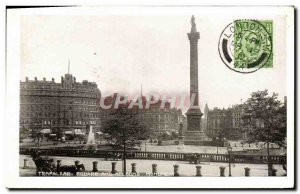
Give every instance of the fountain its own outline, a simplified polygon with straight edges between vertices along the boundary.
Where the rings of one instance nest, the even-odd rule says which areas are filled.
[[[179,127],[180,129],[179,130],[178,143],[177,150],[184,151],[185,149],[184,141],[183,130],[183,124],[184,123],[180,122]]]
[[[96,150],[97,148],[97,146],[95,140],[95,134],[94,134],[92,126],[87,125],[87,131],[89,128],[89,132],[87,140],[86,147],[88,150]]]

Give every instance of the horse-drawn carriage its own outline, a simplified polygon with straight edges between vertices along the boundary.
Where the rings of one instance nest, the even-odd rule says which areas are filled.
[[[49,156],[42,156],[40,152],[36,150],[34,150],[31,152],[31,156],[36,166],[36,175],[40,177],[40,173],[47,174],[45,175],[50,174],[54,175],[55,174],[59,175],[61,173],[69,173],[74,176],[76,176],[77,172],[82,171],[80,170],[85,170],[85,168],[83,164],[75,163],[75,165],[67,165],[61,166],[57,164],[57,165],[54,164],[54,160],[53,159],[48,157]]]
[[[107,152],[104,156],[105,160],[118,160],[122,158],[122,154],[114,152]]]
[[[191,154],[189,157],[189,159],[190,163],[197,164],[201,163],[200,162],[201,155],[197,153],[193,153],[195,154]]]

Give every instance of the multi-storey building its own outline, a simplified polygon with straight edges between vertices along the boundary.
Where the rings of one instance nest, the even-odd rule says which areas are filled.
[[[240,104],[234,105],[231,107],[227,109],[222,108],[224,109],[215,108],[211,110],[209,110],[207,105],[207,103],[205,108],[207,111],[207,134],[211,137],[217,137],[221,138],[226,137],[224,138],[232,140],[243,139],[244,136],[245,138],[245,130],[243,126],[242,125],[242,118],[244,117],[243,106]]]
[[[80,131],[85,132],[86,126],[91,124],[96,131],[100,130],[99,106],[101,94],[95,82],[89,82],[85,80],[81,82],[77,82],[75,77],[68,73],[61,77],[61,83],[56,83],[54,79],[47,81],[44,77],[42,81],[36,79],[30,80],[26,77],[25,82],[20,81],[20,128],[25,128],[35,130],[46,129],[50,129],[50,131],[57,131],[63,134],[67,131]]]
[[[149,128],[156,134],[160,134],[165,132],[170,133],[173,131],[178,131],[180,122],[184,122],[184,117],[182,113],[181,109],[172,108],[169,102],[164,102],[160,100],[157,102],[153,104],[151,104],[149,108],[145,108],[146,106],[147,101],[145,97],[142,97],[143,103],[143,109],[141,109],[137,107],[135,107],[138,112],[138,116],[143,125],[144,125]]]
[[[211,137],[216,137],[221,136],[231,140],[246,140],[251,129],[250,125],[246,123],[255,122],[255,126],[264,127],[263,121],[259,120],[254,120],[249,113],[244,113],[244,109],[242,104],[238,104],[231,107],[232,108],[224,109],[215,108],[208,111],[207,124],[207,135]],[[286,96],[284,99],[284,105],[286,108]]]
[[[163,102],[160,99],[157,103],[151,104],[147,109],[146,105],[147,101],[146,97],[143,96],[141,97],[143,108],[136,105],[132,106],[132,110],[136,112],[138,118],[143,125],[150,129],[156,134],[160,134],[164,132],[170,132],[179,130],[179,123],[181,122],[186,123],[186,119],[183,115],[181,109],[171,108],[171,107],[169,102]],[[102,126],[104,126],[104,123],[112,116],[111,114],[114,108],[114,104],[116,100],[117,94],[113,94],[115,95],[105,97],[104,102],[105,105],[112,105],[111,108],[107,109],[100,108],[100,115]],[[165,105],[161,107],[162,103],[165,103]]]
[[[226,138],[230,137],[230,131],[232,127],[232,110],[230,109],[224,109],[214,108],[214,109],[209,111],[208,113],[207,124],[207,135],[211,137],[217,137],[221,138],[226,137]]]
[[[243,106],[240,104],[236,105],[233,105],[231,109],[230,108],[232,115],[232,126],[228,132],[230,139],[242,139],[243,137],[244,132],[243,131],[242,120],[245,115],[243,110]]]

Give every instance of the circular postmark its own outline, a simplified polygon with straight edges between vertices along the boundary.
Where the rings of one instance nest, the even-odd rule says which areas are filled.
[[[225,27],[220,36],[219,41],[218,48],[219,54],[224,64],[229,68],[234,71],[242,73],[252,73],[264,67],[272,67],[272,57],[273,59],[272,50],[272,21],[241,20],[237,20]]]

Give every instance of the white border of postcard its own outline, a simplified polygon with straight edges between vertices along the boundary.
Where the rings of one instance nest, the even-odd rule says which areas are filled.
[[[20,61],[18,56],[20,56],[19,42],[20,42],[18,34],[20,26],[18,22],[21,14],[102,14],[112,13],[123,14],[165,14],[174,13],[183,14],[200,12],[203,14],[212,10],[216,10],[230,14],[230,11],[241,12],[238,6],[230,7],[208,6],[203,7],[195,6],[187,6],[183,7],[179,6],[163,7],[158,6],[156,7],[77,7],[63,8],[57,9],[53,8],[47,9],[34,9],[14,10],[9,11],[10,21],[14,21],[14,25],[7,26],[7,43],[6,86],[6,96],[5,125],[4,130],[6,155],[5,164],[6,162],[5,174],[6,186],[10,188],[289,188],[294,187],[294,86],[294,8],[277,6],[271,7],[247,7],[247,13],[241,13],[246,14],[264,12],[266,15],[271,14],[275,14],[279,12],[287,16],[287,54],[288,74],[287,78],[288,118],[287,123],[288,127],[287,138],[287,177],[233,177],[229,178],[215,177],[154,177],[99,177],[95,178],[87,177],[19,177],[19,153],[18,135],[19,103]]]

